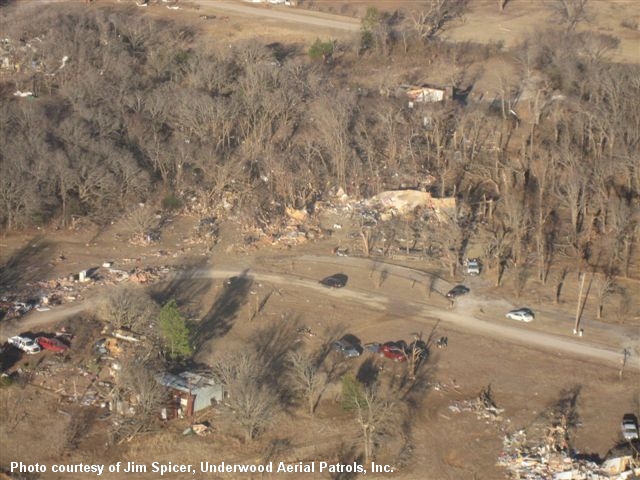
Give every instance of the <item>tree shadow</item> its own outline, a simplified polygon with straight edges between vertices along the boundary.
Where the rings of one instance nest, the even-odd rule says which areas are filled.
[[[544,438],[548,447],[554,451],[567,450],[571,448],[571,435],[580,424],[580,418],[578,412],[578,401],[580,397],[582,385],[575,385],[571,387],[563,389],[556,400],[538,414],[527,428],[528,434],[532,438]]]
[[[278,62],[282,62],[291,57],[301,52],[301,47],[296,44],[284,44],[279,42],[275,42],[266,45],[267,49],[269,49],[275,58]]]
[[[288,357],[289,353],[296,348],[296,341],[298,337],[298,330],[301,322],[298,317],[283,316],[281,320],[271,323],[256,331],[250,339],[250,344],[259,365],[263,366],[266,373],[265,381],[269,383],[281,396],[284,403],[288,403],[289,389],[282,383],[287,371]]]
[[[514,275],[515,293],[516,299],[520,299],[520,298],[525,291],[528,281],[531,276],[531,269],[529,264],[525,264],[515,269]]]
[[[346,328],[343,324],[339,323],[327,327],[319,333],[319,338],[321,343],[317,350],[316,357],[316,363],[321,366],[330,355],[333,350],[332,346],[335,341],[342,337],[345,333]]]
[[[558,399],[551,407],[551,413],[556,420],[565,419],[568,428],[576,428],[579,424],[579,417],[577,407],[578,400],[581,393],[581,385],[576,385],[570,388],[562,390]]]
[[[356,379],[362,384],[367,387],[374,385],[377,381],[380,370],[379,366],[374,358],[370,357],[365,360],[360,366],[356,375]]]
[[[151,296],[158,304],[162,305],[173,298],[181,308],[185,308],[190,313],[194,313],[198,311],[202,299],[209,290],[212,284],[212,280],[204,278],[200,273],[202,268],[202,258],[187,258],[184,263],[178,267],[177,272],[171,279],[158,289],[151,292]]]
[[[465,88],[453,87],[453,100],[459,103],[460,105],[465,106],[467,105],[468,97],[472,90],[474,85],[472,84]]]
[[[560,303],[561,299],[562,291],[564,284],[566,278],[568,274],[568,268],[565,267],[560,274],[555,293],[555,302],[556,304]]]
[[[227,280],[223,291],[214,303],[210,309],[203,317],[193,334],[193,342],[196,349],[200,348],[204,344],[211,339],[223,336],[231,329],[236,318],[239,310],[246,301],[250,289],[253,283],[253,279],[249,276],[248,269],[242,272],[239,276],[233,277]]]
[[[55,244],[47,239],[42,235],[30,239],[27,244],[12,254],[0,267],[0,292],[3,293],[23,288],[26,284],[45,279],[52,269],[51,262]]]
[[[363,454],[358,452],[357,448],[354,446],[348,446],[343,443],[337,448],[337,459],[339,464],[346,465],[352,464],[354,463],[362,465],[364,460]],[[358,477],[358,472],[348,472],[345,471],[341,472],[337,472],[330,475],[331,480],[351,480]]]
[[[22,351],[12,346],[6,345],[0,353],[0,371],[4,373],[20,361],[24,355]]]
[[[361,345],[361,340],[356,336],[352,334],[348,333],[342,336],[342,340],[351,344],[355,346],[357,345]]]

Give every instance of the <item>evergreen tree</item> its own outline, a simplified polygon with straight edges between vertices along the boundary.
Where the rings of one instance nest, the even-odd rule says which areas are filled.
[[[159,323],[160,333],[166,348],[169,352],[169,356],[173,359],[189,357],[194,352],[189,342],[190,334],[190,329],[185,320],[181,315],[178,309],[176,302],[172,299],[165,304],[161,310],[159,316]]]

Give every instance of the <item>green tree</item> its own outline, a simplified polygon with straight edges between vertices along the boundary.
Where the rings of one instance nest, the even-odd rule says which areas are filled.
[[[159,315],[159,323],[160,333],[166,347],[169,351],[169,356],[173,359],[190,357],[193,352],[192,346],[189,342],[190,334],[190,329],[185,320],[181,315],[174,299],[170,299],[162,308]]]
[[[378,11],[375,7],[369,7],[366,12],[365,16],[362,20],[361,25],[361,37],[360,41],[362,50],[366,50],[370,48],[374,45],[374,35],[373,31],[380,22],[380,15]]]
[[[333,53],[334,51],[334,43],[331,41],[322,42],[318,37],[309,49],[308,54],[313,60],[322,58],[325,62]]]
[[[358,381],[353,374],[346,374],[341,378],[342,388],[342,408],[347,411],[352,411],[358,409],[363,399],[363,391],[362,386]]]

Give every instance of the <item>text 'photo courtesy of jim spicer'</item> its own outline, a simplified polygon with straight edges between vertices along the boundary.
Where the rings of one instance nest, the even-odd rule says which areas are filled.
[[[105,472],[114,473],[156,473],[160,476],[170,475],[174,473],[255,473],[328,473],[359,473],[366,474],[367,470],[364,466],[357,463],[349,464],[330,464],[326,462],[300,462],[296,464],[281,462],[277,463],[271,462],[264,464],[228,464],[224,462],[217,464],[202,462],[198,465],[194,466],[190,464],[178,464],[153,462],[149,465],[132,462],[120,462],[111,465],[71,464],[62,464],[47,466],[38,464],[32,465],[27,465],[20,462],[12,462],[10,468],[11,473],[45,473],[49,471],[53,473],[85,473],[100,476]],[[391,466],[378,464],[372,462],[368,471],[374,473],[393,473]]]

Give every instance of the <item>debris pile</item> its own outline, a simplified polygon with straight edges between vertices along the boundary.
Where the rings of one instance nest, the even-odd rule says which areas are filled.
[[[212,433],[213,431],[212,427],[207,422],[202,423],[194,424],[189,427],[182,432],[185,436],[194,434],[198,436],[206,436]]]
[[[516,431],[505,436],[503,440],[503,451],[499,457],[497,464],[506,468],[509,479],[519,480],[624,480],[640,474],[640,464],[634,463],[632,457],[628,455],[609,459],[601,464],[586,456],[582,456],[569,448],[568,424],[567,417],[563,415],[559,421],[545,427],[542,435],[535,433],[535,425],[531,428],[528,435],[524,429]]]
[[[4,312],[4,317],[9,319],[18,318],[27,313],[37,304],[31,300],[25,302],[19,301],[16,297],[8,296],[3,296],[0,300],[0,312]]]
[[[16,294],[8,294],[0,299],[0,318],[17,319],[32,310],[45,311],[53,306],[76,301],[83,298],[85,291],[92,287],[114,285],[124,281],[129,281],[144,284],[151,283],[161,280],[170,272],[170,268],[166,266],[152,267],[135,267],[130,270],[123,270],[103,266],[81,271],[77,274],[50,280],[27,283],[20,296]]]
[[[503,421],[502,414],[504,413],[504,409],[497,407],[492,397],[491,386],[483,388],[477,397],[471,400],[455,401],[447,408],[454,413],[465,412],[475,412],[478,418],[493,421]]]

